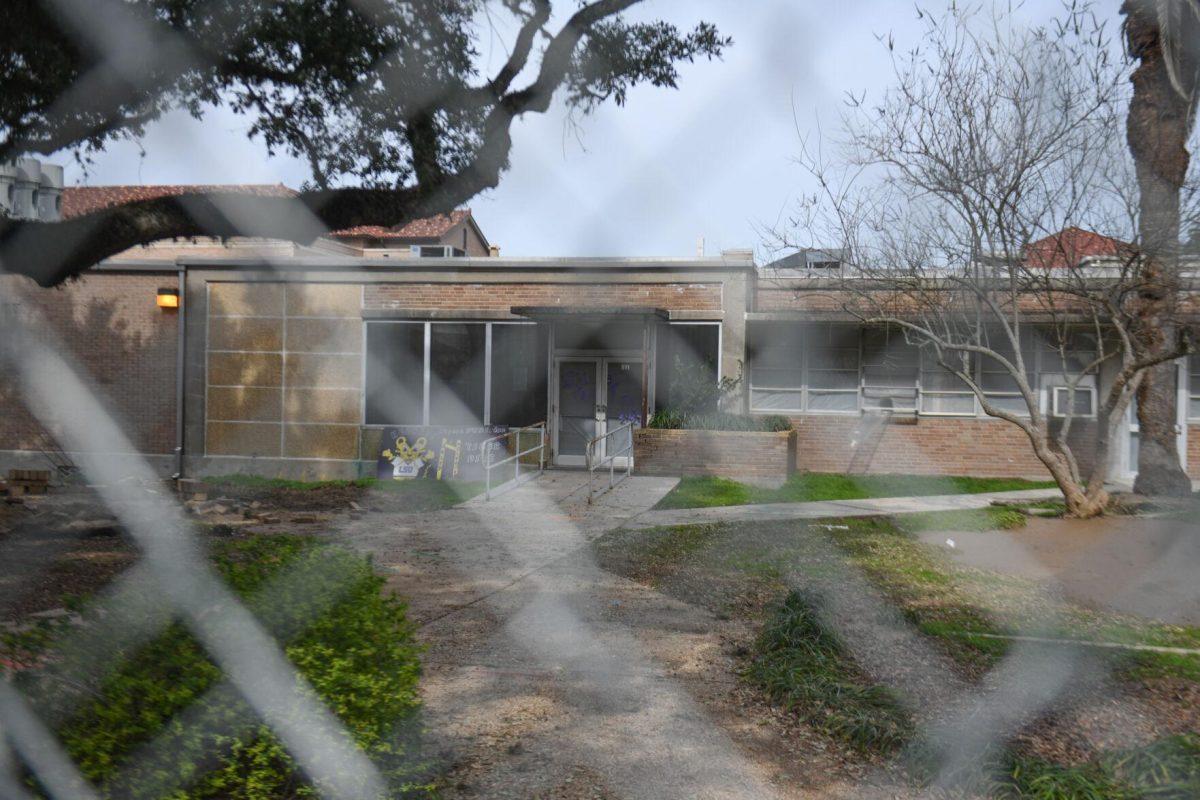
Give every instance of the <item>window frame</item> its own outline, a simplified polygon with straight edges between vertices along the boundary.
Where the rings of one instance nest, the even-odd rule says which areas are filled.
[[[1074,390],[1077,395],[1082,392],[1087,394],[1089,398],[1089,412],[1085,414],[1073,413],[1069,416],[1073,419],[1094,419],[1097,414],[1097,394],[1095,386],[1083,385],[1077,385]],[[1060,392],[1066,393],[1072,388],[1064,385],[1051,385],[1049,398],[1051,417],[1059,419],[1066,419],[1067,415],[1059,412],[1059,400]]]
[[[820,325],[835,326],[839,323],[812,323],[769,320],[760,325],[794,325],[801,328],[798,351],[800,386],[755,383],[754,359],[749,360],[748,407],[751,414],[848,415],[890,410],[919,416],[994,419],[983,410],[983,404],[975,391],[964,384],[954,389],[932,389],[927,386],[926,374],[936,372],[953,375],[934,361],[927,348],[919,347],[913,393],[915,408],[890,408],[871,404],[867,389],[899,391],[899,387],[867,385],[864,358],[867,327],[857,327],[858,355],[858,384],[855,390],[816,389],[811,384],[813,369],[809,352],[812,330]],[[1023,354],[1029,382],[1036,396],[1040,413],[1055,413],[1055,381],[1065,381],[1062,372],[1047,364],[1046,349],[1035,339],[1023,338],[1022,346],[1028,348]],[[984,369],[983,357],[971,355],[971,373],[986,397],[1000,400],[1014,398],[1022,399],[1022,407],[1013,412],[1025,418],[1031,415],[1018,389],[990,391],[983,388],[984,374],[1008,374],[1006,369]],[[853,391],[857,396],[856,410],[812,409],[811,398],[814,394],[849,394]],[[799,407],[765,408],[754,404],[757,391],[789,392],[799,395]],[[952,398],[971,397],[971,408],[960,411],[936,411],[926,408],[926,399]],[[1082,377],[1077,390],[1090,393],[1091,415],[1073,415],[1080,418],[1096,418],[1098,374],[1090,373]],[[1200,401],[1200,358],[1193,371],[1189,366],[1189,377],[1198,379],[1195,394],[1189,385],[1189,400]],[[1025,332],[1027,337],[1037,337],[1039,328],[1031,325]],[[746,341],[752,340],[749,328]],[[1200,422],[1200,416],[1188,418]]]
[[[362,356],[363,384],[361,418],[363,427],[381,428],[395,426],[430,427],[457,427],[442,425],[435,426],[430,423],[432,376],[432,345],[434,325],[484,325],[484,367],[483,406],[480,425],[486,427],[491,425],[491,404],[493,376],[493,325],[516,326],[537,326],[535,321],[508,320],[498,321],[471,320],[364,319]],[[398,325],[419,325],[423,327],[422,418],[420,422],[369,422],[367,418],[367,377],[370,366],[370,355],[368,347],[368,337],[369,325]]]
[[[1188,407],[1186,418],[1187,422],[1200,422],[1200,415],[1192,416],[1192,409],[1193,405],[1196,401],[1200,401],[1200,383],[1200,373],[1200,359],[1196,354],[1188,355]]]
[[[921,383],[920,378],[923,352],[919,346],[909,344],[903,337],[903,332],[896,333],[904,342],[905,347],[914,348],[916,357],[914,375],[911,387],[912,399],[912,406],[899,407],[895,406],[871,405],[869,401],[876,398],[868,398],[868,391],[889,392],[900,392],[899,387],[868,383],[868,364],[866,364],[868,328],[862,327],[860,331],[860,394],[859,409],[864,412],[899,412],[903,414],[919,414],[921,398],[920,387]],[[890,329],[881,331],[891,336]],[[905,386],[903,390],[907,391],[909,387]],[[883,396],[892,397],[889,393]],[[869,366],[883,366],[873,364]]]

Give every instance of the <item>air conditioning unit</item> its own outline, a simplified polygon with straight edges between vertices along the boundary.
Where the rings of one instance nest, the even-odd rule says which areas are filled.
[[[60,220],[64,179],[63,166],[43,163],[40,166],[41,176],[37,212],[39,218],[44,221],[53,222]]]
[[[412,245],[412,251],[413,255],[419,257],[450,258],[448,257],[462,257],[466,255],[462,249],[446,245]]]
[[[34,158],[22,157],[6,162],[0,162],[0,216],[52,222],[61,219],[61,210],[63,186],[63,168],[57,165],[45,164]]]
[[[17,189],[16,185],[19,175],[16,165],[10,162],[0,162],[0,216],[16,217],[15,210]]]

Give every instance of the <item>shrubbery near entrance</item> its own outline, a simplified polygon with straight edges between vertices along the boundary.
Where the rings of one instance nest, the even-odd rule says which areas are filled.
[[[724,412],[692,413],[677,412],[668,408],[657,412],[649,418],[648,427],[662,429],[681,429],[764,432],[780,432],[792,430],[792,423],[785,417],[777,415],[756,416]]]

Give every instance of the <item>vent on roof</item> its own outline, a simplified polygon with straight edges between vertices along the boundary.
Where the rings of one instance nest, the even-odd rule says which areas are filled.
[[[830,270],[839,269],[842,265],[842,251],[838,250],[822,249],[808,249],[804,251],[805,261],[805,266],[809,269],[819,269]]]
[[[44,221],[57,221],[61,215],[61,199],[63,183],[63,170],[60,166],[42,163],[34,158],[22,157],[12,161],[0,163],[0,215],[26,219],[40,219]]]
[[[422,257],[434,257],[438,258],[457,257],[465,256],[465,251],[461,249],[446,245],[414,245],[411,250],[415,256]]]

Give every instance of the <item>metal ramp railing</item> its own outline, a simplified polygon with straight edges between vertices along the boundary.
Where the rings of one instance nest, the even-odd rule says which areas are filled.
[[[627,422],[589,441],[586,450],[586,459],[588,471],[588,503],[591,504],[596,497],[612,489],[631,474],[633,463],[633,422]],[[594,479],[597,470],[608,466],[609,477],[608,486],[597,492],[594,486]],[[610,440],[623,432],[627,432],[626,443],[622,449],[611,452]],[[616,478],[616,459],[623,455],[626,457],[624,471],[620,478]],[[602,443],[604,455],[598,459],[596,456]]]
[[[526,480],[537,477],[545,471],[546,422],[542,421],[531,426],[512,428],[506,432],[483,442],[481,454],[485,473],[485,501],[489,499],[502,488],[506,491],[517,486],[521,479],[521,458],[537,451],[538,463],[536,471],[526,471]],[[515,437],[513,449],[514,453],[498,461],[492,462],[493,452],[501,448],[500,442],[505,441],[510,437]],[[514,466],[512,477],[499,483],[493,488],[493,472],[511,462]],[[524,450],[521,449],[522,434],[537,431],[537,445]],[[509,448],[504,444],[503,448],[506,453]]]
[[[76,472],[78,468],[70,457],[61,447],[53,436],[42,427],[38,425],[34,433],[34,443],[41,455],[48,461],[59,476],[65,478],[70,476]]]

